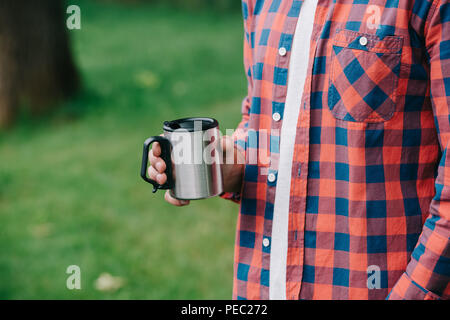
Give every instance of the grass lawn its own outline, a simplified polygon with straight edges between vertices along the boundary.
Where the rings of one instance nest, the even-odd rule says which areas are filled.
[[[163,192],[151,194],[151,186],[139,178],[142,143],[149,136],[159,134],[163,121],[188,116],[210,116],[218,119],[222,129],[235,127],[240,119],[240,103],[246,88],[242,60],[242,25],[240,13],[223,15],[209,12],[185,12],[143,5],[126,5],[80,0],[83,29],[71,32],[76,59],[83,77],[84,88],[80,95],[45,117],[35,120],[23,113],[17,127],[0,135],[0,299],[231,299],[234,237],[238,205],[219,199],[194,202],[188,207],[175,208],[163,202]],[[123,279],[122,286],[116,290],[100,290],[95,286],[96,280],[104,272]],[[66,285],[66,267],[77,264],[81,269],[81,290],[67,290]]]

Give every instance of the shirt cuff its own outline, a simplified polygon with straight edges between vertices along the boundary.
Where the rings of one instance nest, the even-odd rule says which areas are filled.
[[[390,293],[386,299],[389,300],[440,300],[441,297],[422,287],[412,280],[405,272],[400,278],[394,286]]]
[[[225,192],[221,194],[220,197],[226,200],[230,200],[236,203],[240,203],[241,201],[241,194],[237,192]]]

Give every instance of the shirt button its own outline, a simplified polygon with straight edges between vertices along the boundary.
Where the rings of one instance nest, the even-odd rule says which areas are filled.
[[[282,118],[281,117],[280,113],[276,112],[275,112],[272,117],[274,121],[278,121]]]
[[[360,45],[365,46],[367,45],[368,41],[368,39],[366,37],[362,36],[359,41],[360,43]]]
[[[268,238],[264,238],[263,241],[263,245],[264,247],[268,247],[270,244],[270,240]]]
[[[285,47],[283,47],[279,48],[279,52],[278,50],[280,56],[285,56],[287,53],[287,51]]]
[[[268,181],[272,183],[276,180],[276,175],[274,173],[270,173],[268,176]]]

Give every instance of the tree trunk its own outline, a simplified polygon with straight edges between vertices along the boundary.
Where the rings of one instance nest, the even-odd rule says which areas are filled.
[[[71,54],[65,20],[65,9],[63,1],[53,0],[0,0],[0,127],[12,124],[20,103],[25,102],[26,105],[31,107],[32,113],[40,113],[61,100],[75,93],[79,87],[79,77]]]

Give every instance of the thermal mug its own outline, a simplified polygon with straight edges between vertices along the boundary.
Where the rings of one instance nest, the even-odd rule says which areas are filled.
[[[219,127],[217,120],[210,118],[186,118],[164,122],[163,128],[164,132],[163,136],[154,136],[147,139],[144,143],[141,171],[141,177],[147,182],[153,185],[153,193],[160,189],[169,189],[171,195],[175,198],[183,200],[191,200],[208,198],[219,195],[223,192],[222,159],[222,152]],[[148,166],[148,156],[151,144],[157,141],[161,147],[161,158],[166,162],[166,170],[167,180],[165,184],[161,185],[147,176]]]

